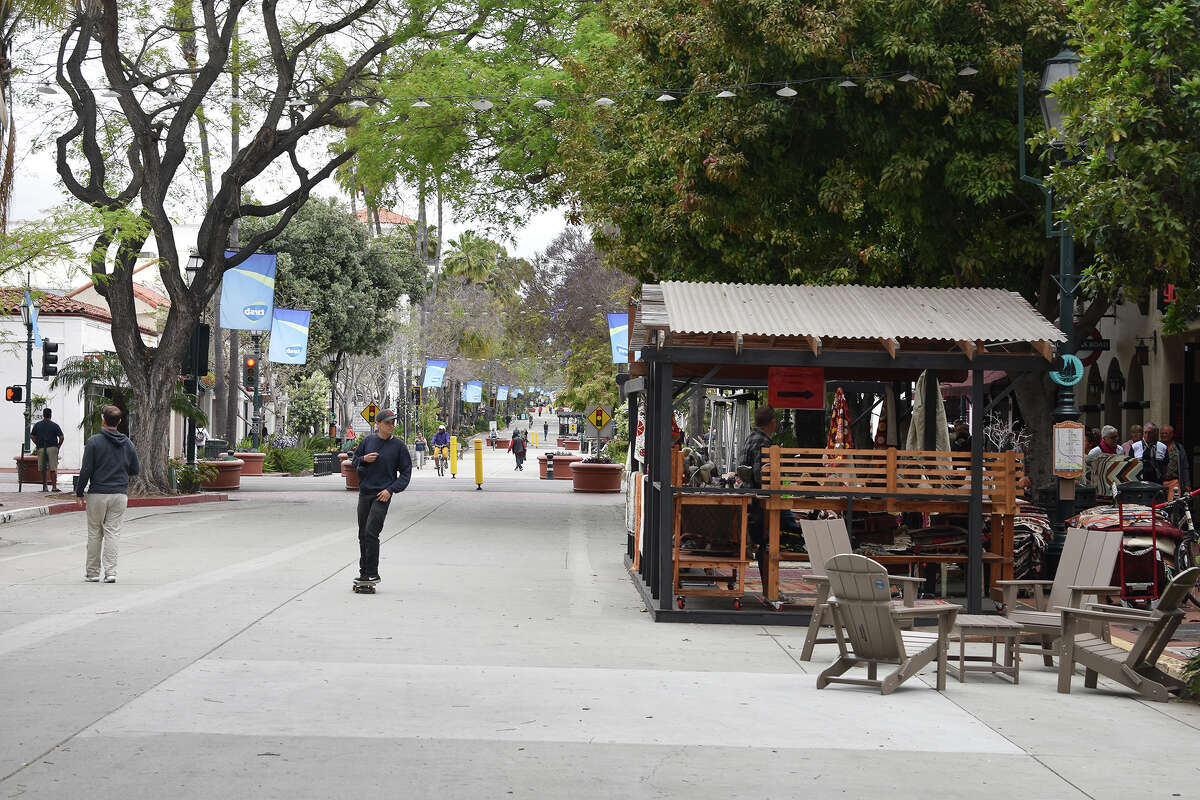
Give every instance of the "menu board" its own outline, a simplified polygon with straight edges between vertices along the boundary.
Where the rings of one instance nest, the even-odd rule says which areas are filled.
[[[1083,475],[1085,463],[1085,427],[1082,423],[1068,421],[1057,423],[1054,427],[1054,475],[1063,478],[1078,478]]]

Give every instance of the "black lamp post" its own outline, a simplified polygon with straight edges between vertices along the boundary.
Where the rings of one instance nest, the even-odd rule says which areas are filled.
[[[189,415],[185,428],[185,449],[187,465],[192,465],[196,463],[196,450],[195,421]],[[185,266],[185,272],[187,276],[187,284],[190,289],[203,265],[203,258],[197,254],[191,254]],[[188,373],[191,377],[190,385],[196,386],[195,402],[198,406],[199,398],[199,383],[200,377],[197,366],[197,353],[189,346],[190,363],[188,365]]]
[[[33,319],[34,311],[37,307],[36,301],[30,301],[28,290],[20,305],[21,318],[27,333],[27,371],[25,387],[25,430],[22,454],[30,452],[30,427],[32,416],[32,401],[31,392],[32,370],[33,328]],[[19,474],[22,465],[18,465]]]

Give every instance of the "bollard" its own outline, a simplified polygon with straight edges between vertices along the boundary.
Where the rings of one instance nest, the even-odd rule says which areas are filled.
[[[449,463],[452,479],[456,478],[457,466],[457,436],[450,436],[449,453]]]
[[[532,432],[532,437],[533,447],[537,449],[538,443],[538,435],[535,431],[533,434]]]
[[[474,439],[474,448],[475,481],[477,484],[477,490],[482,489],[483,473],[483,462],[482,457],[483,447],[483,443],[482,439],[478,437]]]
[[[554,480],[554,473],[553,464],[554,454],[549,452],[546,456],[546,476],[547,480]]]

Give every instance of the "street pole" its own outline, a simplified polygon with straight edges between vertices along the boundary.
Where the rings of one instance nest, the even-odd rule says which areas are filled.
[[[260,390],[261,378],[261,332],[254,332],[252,335],[255,361],[254,368],[252,427],[252,434],[251,441],[256,450],[259,446],[261,437],[261,394]]]
[[[27,365],[25,391],[25,429],[24,442],[22,454],[30,452],[30,429],[32,417],[32,398],[31,394],[32,370],[33,330],[33,325],[31,321],[27,326]]]

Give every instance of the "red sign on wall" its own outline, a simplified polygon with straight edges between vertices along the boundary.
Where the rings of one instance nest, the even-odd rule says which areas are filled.
[[[768,384],[769,402],[776,409],[787,409],[823,410],[825,406],[825,389],[824,372],[822,368],[804,367],[770,367],[768,371]]]

